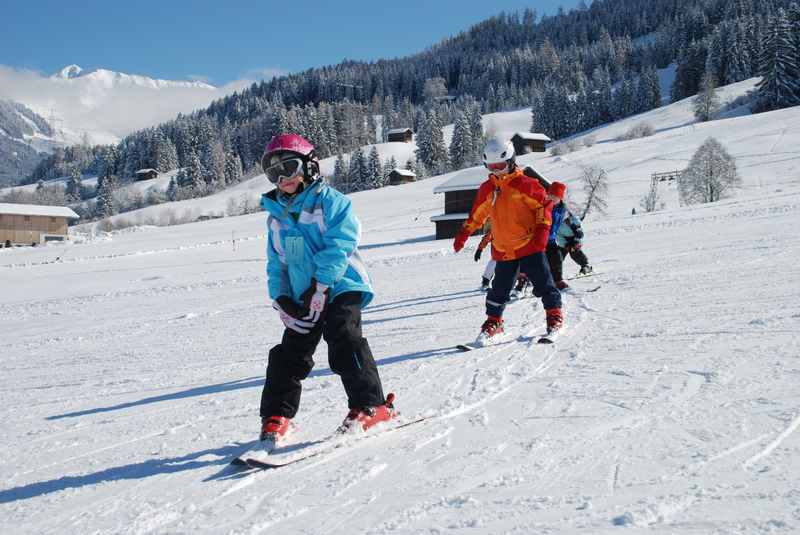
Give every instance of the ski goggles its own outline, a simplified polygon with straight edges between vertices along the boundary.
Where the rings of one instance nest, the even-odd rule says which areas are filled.
[[[275,164],[264,169],[264,173],[269,181],[274,184],[279,184],[282,179],[289,179],[299,175],[303,174],[303,160],[299,158],[294,158],[290,159],[282,160]]]
[[[490,163],[486,163],[485,166],[491,171],[501,171],[505,170],[508,166],[508,162],[502,161],[504,162]]]

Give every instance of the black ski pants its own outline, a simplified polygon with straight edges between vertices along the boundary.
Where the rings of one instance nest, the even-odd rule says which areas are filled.
[[[577,249],[577,250],[573,248],[569,250],[569,255],[575,263],[577,263],[581,268],[587,265],[589,265],[589,261],[587,256],[582,249]]]
[[[563,263],[565,250],[561,248],[555,243],[549,242],[547,245],[546,254],[551,274],[554,281],[558,282],[563,280]]]
[[[555,243],[548,243],[546,252],[549,265],[552,276],[555,282],[563,281],[563,262],[567,254],[581,267],[589,264],[588,258],[582,250],[569,249],[561,248]]]
[[[376,364],[367,340],[362,337],[361,322],[362,293],[358,292],[348,292],[339,295],[330,302],[323,318],[308,334],[301,334],[289,329],[284,331],[281,343],[270,349],[266,377],[266,381],[262,394],[260,412],[261,417],[282,416],[293,418],[298,411],[301,394],[301,381],[307,377],[314,366],[313,355],[322,337],[328,345],[328,359],[331,370],[341,378],[348,400],[348,409],[382,405],[385,400]]]
[[[525,273],[533,286],[533,294],[541,299],[545,309],[561,308],[561,296],[555,285],[551,275],[547,260],[544,252],[539,252],[519,259],[507,261],[498,261],[495,270],[495,276],[486,298],[486,315],[501,317],[515,283],[518,270]]]

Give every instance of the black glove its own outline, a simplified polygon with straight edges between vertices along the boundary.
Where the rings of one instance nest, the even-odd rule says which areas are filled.
[[[584,232],[579,228],[575,229],[573,229],[574,234],[576,239],[580,240],[581,239],[584,237]]]
[[[309,312],[299,305],[292,299],[285,295],[281,295],[275,300],[278,304],[283,312],[296,319],[301,319]]]
[[[477,262],[480,260],[482,253],[482,249],[478,248],[475,253],[474,256],[474,261]]]

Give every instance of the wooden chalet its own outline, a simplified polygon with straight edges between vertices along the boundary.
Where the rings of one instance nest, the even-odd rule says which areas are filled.
[[[436,187],[432,192],[444,194],[444,213],[430,218],[435,225],[436,231],[436,239],[454,238],[468,217],[480,185],[486,180],[488,175],[485,169],[481,167],[474,167],[455,173],[451,179]]]
[[[516,132],[511,139],[517,155],[527,154],[533,152],[546,152],[546,144],[552,140],[543,133]]]
[[[389,180],[389,185],[398,185],[412,182],[416,181],[416,176],[414,172],[406,169],[395,168],[390,172],[388,176]]]
[[[79,219],[78,215],[70,208],[62,206],[52,206],[0,203],[0,245],[9,243],[14,244],[37,245],[52,241],[63,241],[69,239],[68,230],[69,221]]]
[[[135,171],[134,176],[135,174],[135,180],[138,181],[147,180],[159,177],[159,172],[154,169],[148,168],[146,169],[142,169]]]
[[[413,130],[410,128],[398,128],[389,130],[387,134],[387,142],[400,142],[411,143],[413,138]]]

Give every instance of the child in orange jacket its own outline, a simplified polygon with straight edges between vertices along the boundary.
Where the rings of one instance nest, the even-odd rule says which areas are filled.
[[[541,298],[546,312],[547,331],[549,335],[561,328],[564,322],[561,307],[561,297],[553,281],[545,254],[549,234],[552,203],[546,199],[546,192],[536,180],[527,176],[516,164],[514,148],[512,142],[491,139],[485,147],[483,161],[490,173],[488,179],[481,185],[469,216],[454,240],[454,251],[460,251],[471,234],[483,225],[489,217],[492,222],[492,256],[497,262],[494,279],[486,300],[487,319],[482,326],[477,342],[485,343],[504,331],[502,314],[511,292],[518,271],[526,274],[533,286],[534,295]]]

